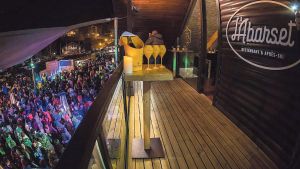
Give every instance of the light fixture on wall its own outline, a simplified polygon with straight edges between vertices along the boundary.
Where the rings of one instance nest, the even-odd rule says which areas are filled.
[[[298,3],[293,3],[291,6],[292,10],[295,12],[297,12],[299,8],[299,7]]]
[[[297,26],[297,30],[300,31],[300,9],[299,11],[300,6],[299,3],[295,2],[291,4],[291,9],[294,11],[295,15],[295,21]]]

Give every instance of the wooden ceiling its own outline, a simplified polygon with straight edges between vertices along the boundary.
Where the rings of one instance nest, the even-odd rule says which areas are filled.
[[[132,5],[138,9],[138,13],[133,13],[133,24],[132,26],[133,32],[141,36],[144,41],[148,38],[148,34],[153,30],[156,30],[163,35],[164,40],[169,49],[174,43],[180,31],[182,25],[189,6],[191,1],[192,0],[132,0]]]

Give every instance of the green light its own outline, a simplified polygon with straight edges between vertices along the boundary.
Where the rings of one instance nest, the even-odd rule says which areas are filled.
[[[173,57],[173,71],[176,72],[176,57]]]
[[[35,68],[35,64],[34,63],[30,63],[30,66],[32,69]]]
[[[188,55],[185,55],[184,60],[184,64],[185,68],[188,68],[189,64],[189,62]]]

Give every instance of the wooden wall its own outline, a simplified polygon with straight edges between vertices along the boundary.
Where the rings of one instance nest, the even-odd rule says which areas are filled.
[[[247,63],[238,57],[232,50],[227,42],[226,35],[226,25],[233,13],[242,6],[256,0],[219,0],[220,14],[220,47],[218,59],[218,71],[217,90],[214,99],[214,105],[227,115],[232,120],[268,155],[282,168],[288,168],[291,163],[296,163],[291,160],[300,158],[293,158],[298,136],[299,138],[300,106],[300,67],[299,65],[290,69],[278,71],[261,69]],[[243,11],[242,15],[251,19],[262,17],[269,17],[272,22],[276,23],[272,9],[264,8],[261,5],[261,8],[249,8]],[[247,44],[253,47],[269,47],[252,44]],[[278,0],[281,2],[289,5],[288,1]],[[256,58],[256,63],[259,63],[259,59]],[[268,62],[267,58],[262,62]],[[282,19],[278,18],[279,23]],[[299,52],[297,57],[299,60]]]

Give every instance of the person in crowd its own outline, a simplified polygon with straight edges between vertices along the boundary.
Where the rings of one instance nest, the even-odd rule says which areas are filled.
[[[13,72],[11,77],[0,83],[0,166],[5,169],[53,168],[57,165],[59,159],[75,132],[84,116],[91,106],[103,84],[111,75],[116,66],[111,62],[111,58],[104,55],[94,60],[89,60],[81,66],[75,66],[74,70],[60,72],[52,77],[42,74],[41,80],[39,86],[35,87],[30,73],[18,72]],[[64,100],[62,100],[61,93],[65,94]]]

